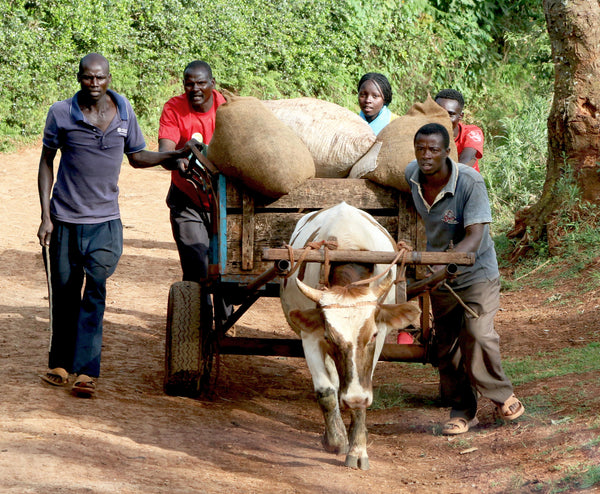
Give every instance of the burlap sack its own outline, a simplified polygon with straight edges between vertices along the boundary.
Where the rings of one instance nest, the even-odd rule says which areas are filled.
[[[452,123],[446,110],[437,104],[429,95],[425,103],[415,103],[408,111],[406,115],[398,117],[389,123],[378,135],[376,141],[371,148],[352,168],[349,177],[354,178],[365,177],[379,184],[393,187],[402,191],[409,192],[409,187],[405,179],[404,172],[407,164],[415,159],[414,148],[414,137],[418,129],[427,123],[438,123],[445,126],[450,136],[450,156],[453,160],[458,161],[457,152],[453,137]]]
[[[227,101],[218,108],[216,115],[215,130],[208,148],[207,156],[224,175],[241,180],[249,189],[272,198],[277,198],[288,193],[307,179],[314,177],[315,169],[312,157],[306,146],[294,132],[284,124],[258,99],[251,97],[240,97],[224,92]]]
[[[314,160],[317,177],[330,178],[346,178],[353,164],[368,151],[375,141],[376,137],[368,124],[355,113],[334,103],[307,97],[282,100],[268,100],[263,102],[278,118],[295,132],[309,149]]]

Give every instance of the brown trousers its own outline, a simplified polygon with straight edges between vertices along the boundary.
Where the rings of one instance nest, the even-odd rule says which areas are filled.
[[[499,336],[494,329],[494,317],[499,307],[500,281],[496,280],[477,283],[463,289],[454,290],[460,297],[480,318],[475,318],[466,312],[454,296],[447,291],[439,290],[432,292],[431,297],[436,335],[439,366],[441,398],[446,405],[452,407],[451,417],[463,417],[469,420],[476,416],[478,394],[497,403],[503,403],[512,395],[513,389],[502,368],[499,347]]]

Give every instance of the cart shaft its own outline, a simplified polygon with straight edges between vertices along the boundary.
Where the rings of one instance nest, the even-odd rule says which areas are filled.
[[[219,354],[236,355],[272,356],[291,357],[304,357],[301,339],[252,338],[240,337],[228,337],[226,336],[219,341]],[[421,345],[411,344],[404,345],[396,344],[385,344],[379,359],[381,361],[425,362],[425,347]]]

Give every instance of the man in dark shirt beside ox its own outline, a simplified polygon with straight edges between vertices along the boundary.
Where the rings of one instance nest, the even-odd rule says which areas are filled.
[[[182,149],[168,152],[152,152],[145,150],[146,144],[129,100],[109,89],[111,78],[108,60],[98,53],[91,53],[81,59],[77,76],[81,88],[72,98],[55,103],[48,111],[39,166],[38,185],[41,208],[41,224],[38,231],[38,238],[46,254],[44,258],[49,278],[51,315],[50,324],[52,333],[49,355],[49,370],[40,376],[44,381],[55,386],[68,386],[70,372],[76,375],[72,390],[76,395],[89,396],[95,392],[100,369],[103,319],[106,295],[106,280],[115,270],[123,248],[123,235],[118,202],[118,181],[124,152],[133,168],[143,168],[161,165],[168,169],[177,169],[180,165],[177,160],[189,154],[191,148],[186,144]],[[56,180],[54,184],[54,160],[60,148],[61,156]]]
[[[513,387],[502,368],[499,347],[499,337],[494,328],[494,317],[499,307],[500,281],[495,249],[488,229],[492,219],[486,188],[482,176],[469,166],[454,162],[450,157],[450,136],[444,126],[437,124],[427,124],[419,129],[414,137],[415,160],[408,165],[405,171],[406,180],[410,187],[415,206],[425,225],[428,251],[476,252],[475,265],[462,267],[458,277],[430,293],[437,341],[437,356],[442,400],[451,407],[450,418],[443,426],[442,433],[450,435],[465,433],[479,422],[476,416],[478,397],[482,396],[494,402],[501,417],[506,420],[514,420],[523,414],[525,408],[513,393]],[[436,265],[435,270],[444,268]]]

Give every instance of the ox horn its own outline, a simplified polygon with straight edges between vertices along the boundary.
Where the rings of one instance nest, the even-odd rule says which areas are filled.
[[[295,278],[296,283],[300,291],[308,298],[316,303],[318,303],[323,295],[322,291],[315,288],[309,286],[297,278]]]
[[[393,283],[393,276],[391,270],[380,283],[372,290],[376,297],[379,302],[380,297],[385,297],[391,287]]]

